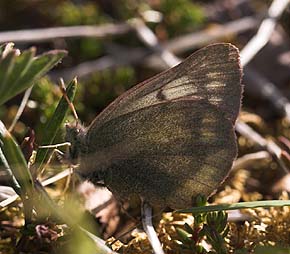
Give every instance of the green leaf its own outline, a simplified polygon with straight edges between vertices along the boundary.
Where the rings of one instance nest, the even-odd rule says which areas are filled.
[[[193,242],[192,238],[191,238],[192,236],[193,235],[184,230],[178,227],[176,227],[176,232],[180,239],[184,244],[189,244]]]
[[[4,164],[6,163],[7,168],[11,169],[13,176],[15,177],[21,188],[21,193],[24,195],[28,194],[28,195],[32,194],[34,189],[32,177],[28,168],[28,166],[24,156],[19,146],[1,121],[0,122],[0,143],[1,149],[5,158],[2,159],[2,163]],[[19,193],[19,188],[14,190]]]
[[[200,213],[205,212],[222,211],[231,210],[244,209],[262,207],[290,206],[290,200],[268,200],[266,201],[258,201],[246,202],[242,202],[231,204],[210,205],[209,206],[195,207],[176,211],[176,212],[181,213],[194,213],[198,212]]]
[[[18,89],[16,88],[22,85],[18,83],[22,80],[22,78],[29,69],[33,60],[35,56],[36,50],[35,48],[30,48],[30,49],[23,52],[20,56],[16,57],[15,58],[15,62],[13,70],[13,75],[9,75],[7,82],[7,85],[2,83],[2,85],[0,86],[7,87],[6,94],[9,95],[14,89]]]
[[[5,171],[10,178],[10,182],[12,187],[19,196],[21,193],[21,188],[15,177],[12,172],[12,171],[4,154],[0,146],[0,166],[1,170]]]
[[[32,48],[20,54],[20,50],[7,50],[7,54],[3,55],[3,49],[1,54],[0,63],[0,106],[8,100],[32,86],[35,81],[43,76],[54,66],[61,61],[61,59],[68,53],[63,50],[56,50],[50,51],[36,57],[35,56],[35,50],[36,49]]]
[[[40,78],[45,75],[48,71],[58,63],[62,60],[61,59],[68,53],[64,50],[52,50],[34,58],[32,63],[30,67],[26,72],[25,74],[17,84],[20,83],[26,83],[34,81]]]
[[[82,237],[86,236],[90,239],[94,241],[94,252],[90,251],[89,253],[110,254],[118,254],[111,250],[105,243],[105,241],[88,231],[83,228],[84,225],[79,225],[81,213],[78,213],[78,209],[75,208],[73,204],[64,207],[60,207],[57,203],[48,196],[43,187],[39,188],[38,182],[36,182],[36,187],[40,196],[42,201],[40,205],[45,206],[54,217],[57,218],[68,225],[70,228],[74,229],[73,241],[73,245],[69,245],[74,247],[78,246],[82,249],[82,253],[86,253],[85,249],[89,247],[85,241],[87,241]],[[86,223],[92,223],[86,217]],[[78,253],[80,252],[75,252],[75,248],[74,251],[70,251],[69,253]],[[85,233],[85,235],[82,234]]]
[[[53,115],[46,124],[45,129],[44,135],[42,141],[42,145],[48,145],[52,144],[53,141],[62,124],[69,109],[69,106],[66,99],[65,100],[65,96],[63,96],[60,101]],[[38,168],[38,172],[42,169],[43,165],[46,161],[48,157],[49,153],[49,150],[45,149],[39,149],[36,156],[35,163],[35,164]],[[75,79],[71,81],[66,90],[66,94],[69,100],[73,101],[75,95],[77,84],[77,80]]]
[[[7,92],[6,90],[9,88],[9,84],[7,84],[7,81],[13,69],[15,61],[15,59],[17,55],[15,50],[10,50],[12,51],[8,52],[6,56],[0,60],[0,99],[1,101],[1,97],[8,93]]]
[[[186,231],[191,234],[194,234],[194,232],[191,226],[187,223],[185,223],[184,226]]]

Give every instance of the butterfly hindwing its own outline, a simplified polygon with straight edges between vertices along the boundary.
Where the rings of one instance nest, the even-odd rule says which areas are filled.
[[[81,165],[85,168],[98,170],[104,172],[106,185],[118,196],[122,199],[126,199],[129,194],[138,194],[154,205],[164,207],[179,208],[191,206],[191,197],[200,193],[208,195],[214,191],[222,180],[226,177],[236,155],[236,146],[234,130],[231,121],[226,118],[225,114],[205,100],[182,99],[157,104],[122,115],[108,121],[98,129],[91,129],[87,136],[89,151],[82,156]],[[86,172],[82,170],[83,175],[94,180],[94,171],[89,170]]]

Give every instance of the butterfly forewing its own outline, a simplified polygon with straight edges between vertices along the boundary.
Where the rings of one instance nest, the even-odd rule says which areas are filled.
[[[223,43],[221,44],[214,44],[197,51],[180,64],[175,67],[156,76],[134,87],[120,96],[112,103],[100,114],[96,118],[89,128],[97,128],[107,121],[121,115],[165,101],[181,98],[204,99],[208,100],[211,104],[215,105],[225,112],[228,118],[234,122],[237,117],[240,107],[242,89],[241,86],[241,69],[239,59],[239,53],[237,48],[230,44]]]

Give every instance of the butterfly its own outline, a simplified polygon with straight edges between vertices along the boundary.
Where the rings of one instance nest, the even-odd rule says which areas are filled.
[[[130,89],[116,99],[95,118],[88,128],[83,128],[78,124],[68,124],[66,138],[71,143],[70,152],[72,158],[78,159],[79,165],[78,173],[95,184],[102,180],[118,199],[125,200],[137,195],[154,207],[178,209],[191,206],[193,197],[199,194],[207,196],[211,195],[225,179],[228,174],[237,155],[237,146],[234,126],[241,106],[242,90],[241,80],[242,74],[238,48],[226,42],[207,46],[195,52],[180,64],[149,79]]]

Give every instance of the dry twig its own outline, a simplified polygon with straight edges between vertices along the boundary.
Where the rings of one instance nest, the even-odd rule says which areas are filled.
[[[266,45],[270,38],[275,28],[278,19],[289,4],[289,0],[274,0],[268,10],[268,17],[263,20],[256,34],[247,44],[243,49],[241,52],[241,62],[242,66],[246,66],[257,53]]]
[[[113,56],[105,56],[96,60],[82,63],[74,67],[65,69],[61,71],[53,71],[50,75],[53,80],[57,80],[59,77],[63,77],[65,80],[69,80],[76,76],[79,78],[83,78],[88,76],[97,71],[101,71],[108,68],[113,68],[126,65],[138,63],[142,62],[154,69],[162,70],[168,68],[168,65],[160,61],[159,52],[158,54],[150,52],[148,50],[127,48],[119,46],[118,49],[113,51]],[[220,26],[217,26],[210,30],[208,29],[198,32],[181,36],[171,40],[163,45],[164,51],[176,53],[182,53],[188,50],[196,48],[221,39],[253,29],[258,25],[259,19],[256,17],[246,17],[238,20],[229,22]],[[135,27],[132,24],[131,27]]]
[[[265,99],[270,102],[277,111],[278,112],[285,117],[288,122],[290,122],[290,103],[288,99],[282,93],[273,83],[260,73],[256,71],[252,68],[246,68],[245,70],[246,74],[244,80],[246,84],[249,82],[255,86],[255,91],[257,91],[261,97]],[[246,88],[247,90],[247,85]]]
[[[26,90],[21,102],[21,103],[13,120],[13,121],[8,130],[9,132],[13,132],[12,131],[14,128],[17,122],[21,116],[25,108],[30,96],[33,87],[30,87],[30,88]]]
[[[243,136],[249,139],[260,146],[262,148],[268,151],[282,168],[286,174],[290,172],[289,171],[282,159],[282,150],[277,144],[270,140],[267,140],[264,138],[254,130],[248,125],[246,123],[239,121],[237,121],[236,126],[236,131],[240,133]]]
[[[256,28],[260,22],[260,18],[257,16],[251,16],[249,17],[245,17],[223,24],[214,26],[213,28],[209,29],[208,28],[199,32],[190,33],[173,39],[163,45],[165,48],[173,53],[178,54],[191,49],[200,47],[205,45],[211,43],[227,38],[231,37],[236,35]]]
[[[119,35],[127,33],[132,30],[131,26],[126,23],[122,24],[108,24],[96,26],[82,26],[60,27],[56,27],[37,29],[20,30],[14,31],[0,32],[0,43],[13,41],[14,42],[22,43],[31,42],[41,42],[53,40],[57,38],[72,38],[87,37],[102,38],[115,35]]]
[[[268,15],[262,22],[256,34],[247,44],[240,53],[241,57],[241,63],[244,68],[252,59],[268,42],[276,26],[277,21],[284,11],[289,4],[289,0],[274,0],[271,5],[268,11]],[[258,73],[250,70],[246,69],[247,73],[247,77],[255,80],[254,84],[259,91],[261,96],[269,100],[275,108],[279,110],[282,114],[286,116],[286,120],[290,123],[290,103],[288,99],[282,95],[282,94],[276,86]]]
[[[45,180],[41,183],[43,187],[51,184],[64,178],[72,174],[72,170],[71,169],[67,169],[56,175],[50,178]],[[0,202],[0,208],[6,207],[7,206],[15,201],[18,197],[19,196],[15,193],[12,194],[12,191],[11,193],[12,195],[6,199]]]
[[[152,224],[152,209],[150,205],[148,203],[144,202],[143,202],[141,210],[142,212],[142,221],[144,230],[146,233],[148,237],[148,239],[152,247],[155,254],[164,254],[162,247],[155,230]]]
[[[271,157],[271,155],[266,151],[258,151],[260,152],[250,153],[252,154],[247,154],[243,156],[238,158],[234,161],[233,168],[232,170],[234,170],[242,168],[246,168],[252,165],[256,162],[259,161],[263,161],[266,159],[270,159]]]

